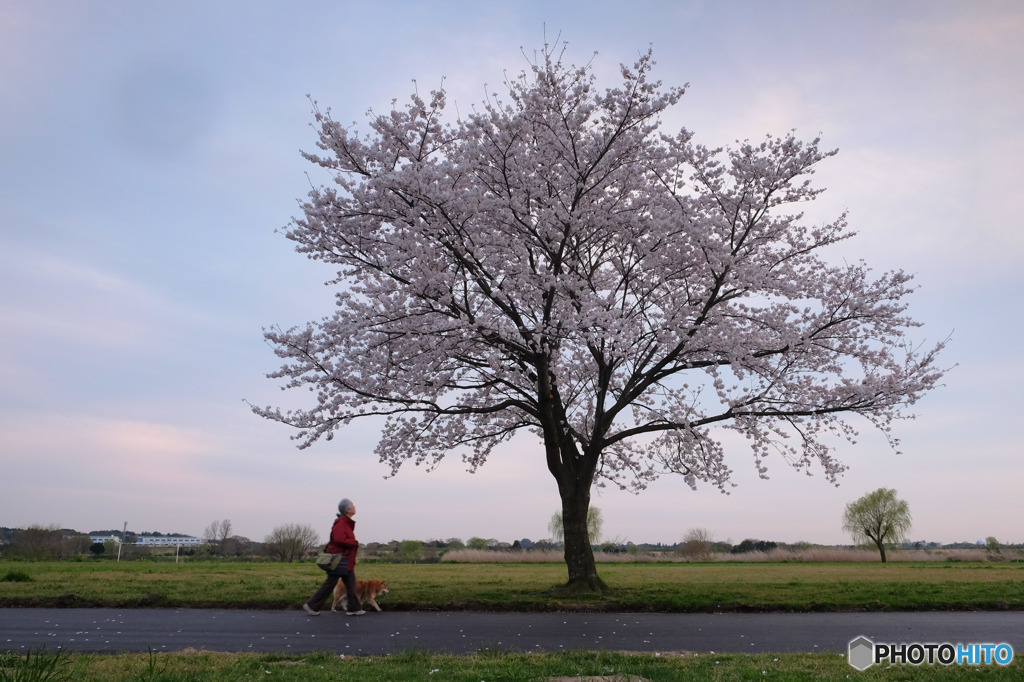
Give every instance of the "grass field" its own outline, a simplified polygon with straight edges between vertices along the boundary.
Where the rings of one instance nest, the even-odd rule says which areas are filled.
[[[599,572],[611,590],[602,596],[562,594],[556,587],[565,581],[564,564],[367,564],[357,566],[357,577],[385,579],[392,593],[381,600],[386,609],[564,610],[575,609],[634,611],[820,610],[885,610],[1024,609],[1024,562],[940,562],[785,564],[711,562],[707,563],[618,563],[599,566]],[[133,606],[284,609],[297,607],[318,587],[323,575],[312,563],[137,562],[0,562],[0,606]]]

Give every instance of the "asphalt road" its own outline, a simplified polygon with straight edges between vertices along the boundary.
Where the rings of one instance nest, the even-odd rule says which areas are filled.
[[[358,618],[327,611],[314,618],[300,611],[129,609],[34,609],[0,608],[0,650],[21,651],[42,647],[82,652],[131,652],[195,650],[239,652],[331,652],[354,655],[378,655],[414,649],[459,654],[491,649],[515,651],[604,650],[658,652],[846,652],[849,641],[863,634],[876,642],[1007,643],[1024,652],[1024,612],[828,613],[708,614],[407,612],[370,612]]]

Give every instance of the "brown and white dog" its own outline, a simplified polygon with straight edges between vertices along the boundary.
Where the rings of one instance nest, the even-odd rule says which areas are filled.
[[[368,580],[364,581],[358,580],[356,584],[356,589],[359,600],[364,608],[369,605],[379,612],[383,610],[376,602],[376,597],[389,594],[389,590],[385,581],[381,580]],[[335,587],[331,611],[336,611],[340,602],[342,610],[347,610],[348,598],[344,583],[340,580]]]

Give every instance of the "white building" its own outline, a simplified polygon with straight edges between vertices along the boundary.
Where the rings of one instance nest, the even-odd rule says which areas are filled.
[[[204,543],[203,539],[190,536],[137,536],[136,546],[146,546],[150,547],[165,546],[199,546]]]
[[[94,535],[89,537],[92,543],[105,543],[111,541],[120,544],[121,540],[120,536],[112,535]]]

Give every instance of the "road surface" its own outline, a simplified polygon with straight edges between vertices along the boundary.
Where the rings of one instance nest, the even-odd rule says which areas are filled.
[[[712,614],[403,612],[370,612],[358,618],[328,611],[314,618],[301,611],[196,610],[184,609],[40,609],[0,608],[0,651],[24,651],[42,647],[82,652],[131,652],[197,650],[237,652],[330,652],[355,655],[378,655],[414,649],[460,654],[489,649],[516,651],[605,650],[657,652],[846,652],[849,641],[863,634],[876,642],[1007,643],[1024,652],[1024,612],[822,613]]]

